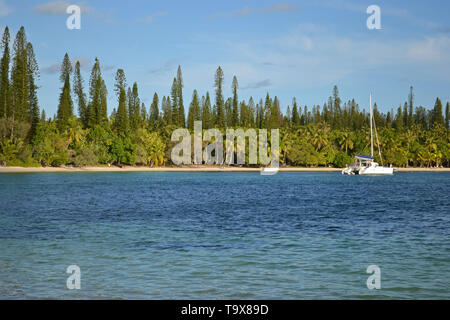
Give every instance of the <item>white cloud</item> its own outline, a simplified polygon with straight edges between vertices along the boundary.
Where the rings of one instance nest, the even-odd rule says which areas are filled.
[[[39,14],[53,15],[57,15],[66,14],[66,9],[72,4],[68,1],[59,0],[55,1],[49,2],[36,6],[35,8],[35,12]],[[85,13],[89,12],[92,8],[84,6],[80,4],[76,4],[80,7],[82,12]]]
[[[59,72],[60,72],[61,66],[61,64],[59,63],[57,63],[46,67],[42,69],[42,72],[46,74],[55,74]]]
[[[298,11],[299,9],[295,6],[290,5],[282,3],[280,3],[264,10],[267,13],[281,12],[294,11]]]
[[[274,41],[276,45],[283,47],[288,47],[292,49],[305,51],[312,50],[313,48],[313,41],[311,37],[303,34],[294,33],[294,34],[283,36]]]
[[[313,3],[326,8],[339,9],[341,9],[349,11],[360,12],[366,12],[367,5],[346,0],[317,0]]]
[[[413,15],[408,9],[404,8],[399,8],[393,7],[392,2],[388,5],[379,5],[381,10],[381,15],[387,15],[406,20],[413,24],[421,27],[430,28],[436,28],[437,26],[435,22],[426,20],[418,16]],[[313,5],[317,5],[321,7],[333,9],[344,10],[352,12],[366,14],[366,10],[369,5],[368,3],[362,3],[361,1],[337,0],[316,0]]]
[[[244,90],[247,89],[257,89],[262,88],[269,87],[273,84],[272,83],[270,79],[266,79],[264,80],[251,83],[248,84],[241,88]]]
[[[92,59],[87,58],[83,56],[79,56],[72,59],[71,59],[73,67],[75,67],[76,62],[79,61],[81,69],[86,70],[88,70],[91,65],[91,63]],[[48,74],[55,74],[60,72],[61,68],[61,62],[56,63],[43,68],[41,72]],[[106,70],[110,70],[105,66],[101,69]]]
[[[299,28],[289,34],[284,34],[272,39],[265,39],[260,41],[250,40],[239,43],[229,41],[224,43],[234,54],[239,61],[248,63],[253,69],[261,69],[249,83],[255,83],[269,77],[275,87],[288,86],[294,83],[298,86],[310,87],[327,85],[354,75],[369,74],[372,70],[390,72],[397,69],[417,70],[418,74],[424,70],[429,74],[441,77],[450,72],[450,37],[445,35],[439,37],[419,38],[411,40],[386,39],[382,41],[357,37],[346,37],[329,32],[317,31],[304,32],[305,28]]]
[[[142,23],[153,23],[156,19],[156,18],[160,17],[167,16],[168,13],[166,12],[159,12],[152,15],[150,15],[142,19],[138,19],[137,22]]]
[[[242,17],[246,16],[250,14],[268,14],[280,12],[298,11],[299,10],[296,6],[288,5],[283,3],[279,3],[268,8],[253,8],[245,7],[241,9],[236,10],[232,12],[218,13],[212,15],[211,18],[228,17]]]
[[[81,56],[79,56],[72,59],[72,63],[75,67],[76,62],[79,61],[80,63],[80,68],[83,69],[88,69],[91,63],[91,59]]]
[[[448,54],[450,51],[450,38],[447,36],[440,36],[439,38],[435,38],[429,37],[424,40],[415,43],[410,46],[408,52],[408,56],[413,60],[427,62],[446,63],[444,62],[450,63],[450,55]]]
[[[150,74],[154,74],[166,72],[171,71],[175,71],[175,69],[177,65],[177,60],[175,59],[169,59],[161,66],[154,68],[153,68],[148,71]]]
[[[5,0],[0,0],[0,17],[4,17],[10,14],[13,10],[12,8],[11,8],[7,5]]]
[[[246,16],[251,13],[253,13],[253,10],[251,10],[247,7],[242,8],[244,9],[239,9],[232,12],[226,13],[217,13],[212,15],[211,18],[228,17],[242,17]]]

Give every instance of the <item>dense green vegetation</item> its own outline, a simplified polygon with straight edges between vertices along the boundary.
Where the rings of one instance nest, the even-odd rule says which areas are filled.
[[[280,161],[288,165],[303,166],[332,166],[341,167],[350,162],[355,154],[370,154],[369,115],[353,100],[342,103],[337,86],[333,88],[332,95],[324,105],[302,106],[294,99],[284,115],[277,97],[271,97],[268,92],[265,99],[242,101],[238,99],[239,85],[235,75],[232,81],[232,97],[223,97],[224,71],[218,66],[215,77],[215,98],[213,103],[208,92],[201,96],[195,89],[185,115],[182,72],[179,66],[173,81],[170,94],[161,98],[155,92],[149,110],[140,100],[137,82],[128,87],[124,69],[117,70],[114,90],[118,101],[109,117],[107,111],[107,89],[101,71],[100,61],[96,58],[85,90],[78,60],[73,67],[67,52],[62,61],[60,78],[61,84],[57,114],[52,118],[48,118],[43,110],[40,114],[37,95],[39,71],[32,44],[27,41],[24,28],[20,29],[16,36],[11,51],[9,30],[6,26],[2,40],[2,55],[0,63],[0,162],[9,165],[31,166],[48,165],[54,166],[69,165],[80,166],[113,164],[142,165],[170,165],[170,152],[175,143],[170,141],[171,133],[178,127],[188,127],[191,131],[195,120],[202,120],[203,129],[228,127],[280,129]],[[439,97],[430,109],[414,105],[414,94],[411,86],[407,102],[386,114],[379,112],[375,103],[374,115],[383,157],[377,161],[398,166],[450,166],[449,129],[449,102],[444,106]]]

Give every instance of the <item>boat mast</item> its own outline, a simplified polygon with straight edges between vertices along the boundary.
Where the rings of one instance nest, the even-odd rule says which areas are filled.
[[[374,155],[373,148],[373,134],[372,123],[373,119],[372,102],[372,96],[370,93],[370,125],[371,141],[371,152],[372,160]]]

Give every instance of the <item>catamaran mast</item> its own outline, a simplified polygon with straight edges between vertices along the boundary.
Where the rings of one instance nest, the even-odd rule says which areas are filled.
[[[370,93],[370,125],[371,141],[371,155],[373,159],[374,154],[373,149],[373,134],[372,123],[373,119],[372,102],[372,96]]]

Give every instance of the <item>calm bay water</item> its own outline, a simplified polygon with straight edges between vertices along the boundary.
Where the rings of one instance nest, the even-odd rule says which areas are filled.
[[[353,299],[390,298],[409,299],[450,298],[450,173],[401,173],[385,177],[343,176],[338,173],[280,173],[274,176],[261,176],[256,173],[57,173],[53,174],[0,174],[0,298],[16,299],[29,298],[47,298],[204,299],[331,299],[336,298]],[[65,268],[74,264],[81,268],[81,290],[67,290]],[[374,264],[381,268],[381,290],[368,290],[366,267]]]

